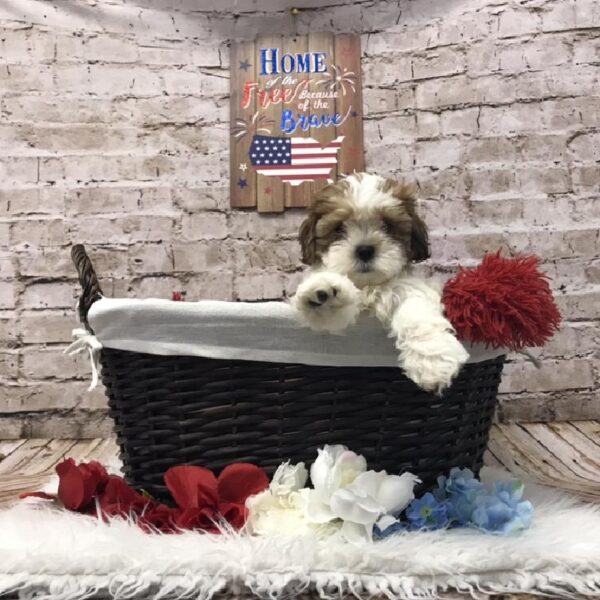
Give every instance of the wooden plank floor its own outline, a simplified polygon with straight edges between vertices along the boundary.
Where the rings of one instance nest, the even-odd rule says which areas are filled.
[[[500,424],[493,427],[485,459],[487,465],[507,469],[518,477],[567,490],[587,500],[600,502],[600,421],[586,421],[543,424]],[[22,491],[38,489],[49,481],[53,474],[55,465],[67,456],[79,461],[96,460],[107,465],[118,464],[116,443],[112,439],[68,440],[28,439],[0,441],[0,505],[13,502]]]
[[[486,464],[503,468],[523,479],[566,490],[586,500],[600,503],[600,421],[582,421],[577,422],[498,424],[493,427],[485,459]]]
[[[106,465],[118,464],[117,457],[118,451],[114,439],[98,439],[86,440],[54,440],[44,439],[12,440],[0,441],[0,506],[8,504],[15,500],[21,492],[38,489],[50,481],[54,473],[54,466],[66,457],[71,457],[77,461],[88,461],[95,460]]]

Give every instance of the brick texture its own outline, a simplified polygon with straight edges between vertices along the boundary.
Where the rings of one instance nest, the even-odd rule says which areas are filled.
[[[73,328],[77,284],[69,259],[70,244],[83,241],[89,248],[108,295],[169,297],[172,290],[187,290],[189,299],[279,299],[292,293],[301,275],[296,237],[302,210],[274,216],[231,210],[228,205],[228,43],[264,32],[352,31],[362,35],[366,157],[369,170],[419,182],[422,209],[432,231],[433,258],[425,270],[449,275],[461,264],[476,264],[486,252],[502,248],[509,254],[532,252],[541,256],[565,318],[560,335],[537,354],[544,360],[541,371],[519,356],[512,356],[503,380],[499,416],[503,419],[589,418],[600,415],[600,166],[600,4],[595,0],[365,0],[348,3],[330,0],[303,11],[294,21],[278,0],[255,1],[125,0],[98,3],[87,0],[21,0],[0,5],[0,436],[100,436],[111,430],[102,391],[86,394],[89,367],[83,356],[75,360],[61,355]]]

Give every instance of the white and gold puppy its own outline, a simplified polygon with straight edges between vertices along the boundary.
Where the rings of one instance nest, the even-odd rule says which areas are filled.
[[[399,354],[399,364],[409,378],[423,389],[440,393],[449,385],[467,359],[468,353],[454,335],[453,327],[444,316],[440,293],[422,279],[411,276],[410,263],[427,259],[429,255],[427,227],[415,212],[415,196],[412,188],[372,174],[361,173],[348,176],[326,187],[318,193],[300,230],[303,262],[312,267],[291,301],[301,320],[315,330],[340,333],[354,323],[359,313],[364,310],[378,318],[394,337]]]

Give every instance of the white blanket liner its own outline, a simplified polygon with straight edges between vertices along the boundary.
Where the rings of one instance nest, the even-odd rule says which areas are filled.
[[[355,326],[341,336],[314,332],[298,322],[290,305],[283,302],[262,302],[258,303],[217,301],[181,302],[157,299],[116,299],[102,298],[92,305],[88,314],[88,320],[97,338],[104,347],[160,355],[183,355],[225,359],[233,359],[329,366],[397,366],[397,349],[378,320],[362,315]],[[470,355],[469,362],[479,362],[504,354],[506,350],[486,348],[483,344],[473,345],[466,343],[465,347]]]

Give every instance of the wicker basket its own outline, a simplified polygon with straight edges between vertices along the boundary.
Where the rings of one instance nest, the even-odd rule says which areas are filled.
[[[480,470],[493,418],[504,356],[465,365],[452,385],[441,398],[421,390],[396,367],[363,368],[319,366],[181,356],[165,356],[104,348],[101,355],[102,372],[127,481],[159,498],[166,496],[162,476],[169,467],[180,464],[199,464],[218,471],[231,462],[253,462],[271,473],[283,460],[313,462],[317,448],[327,444],[344,444],[365,456],[371,468],[397,472],[409,470],[423,479],[422,490],[431,487],[439,475],[456,466]],[[74,246],[72,254],[83,290],[79,305],[80,319],[89,328],[87,314],[90,307],[102,294],[93,268],[82,246]]]

